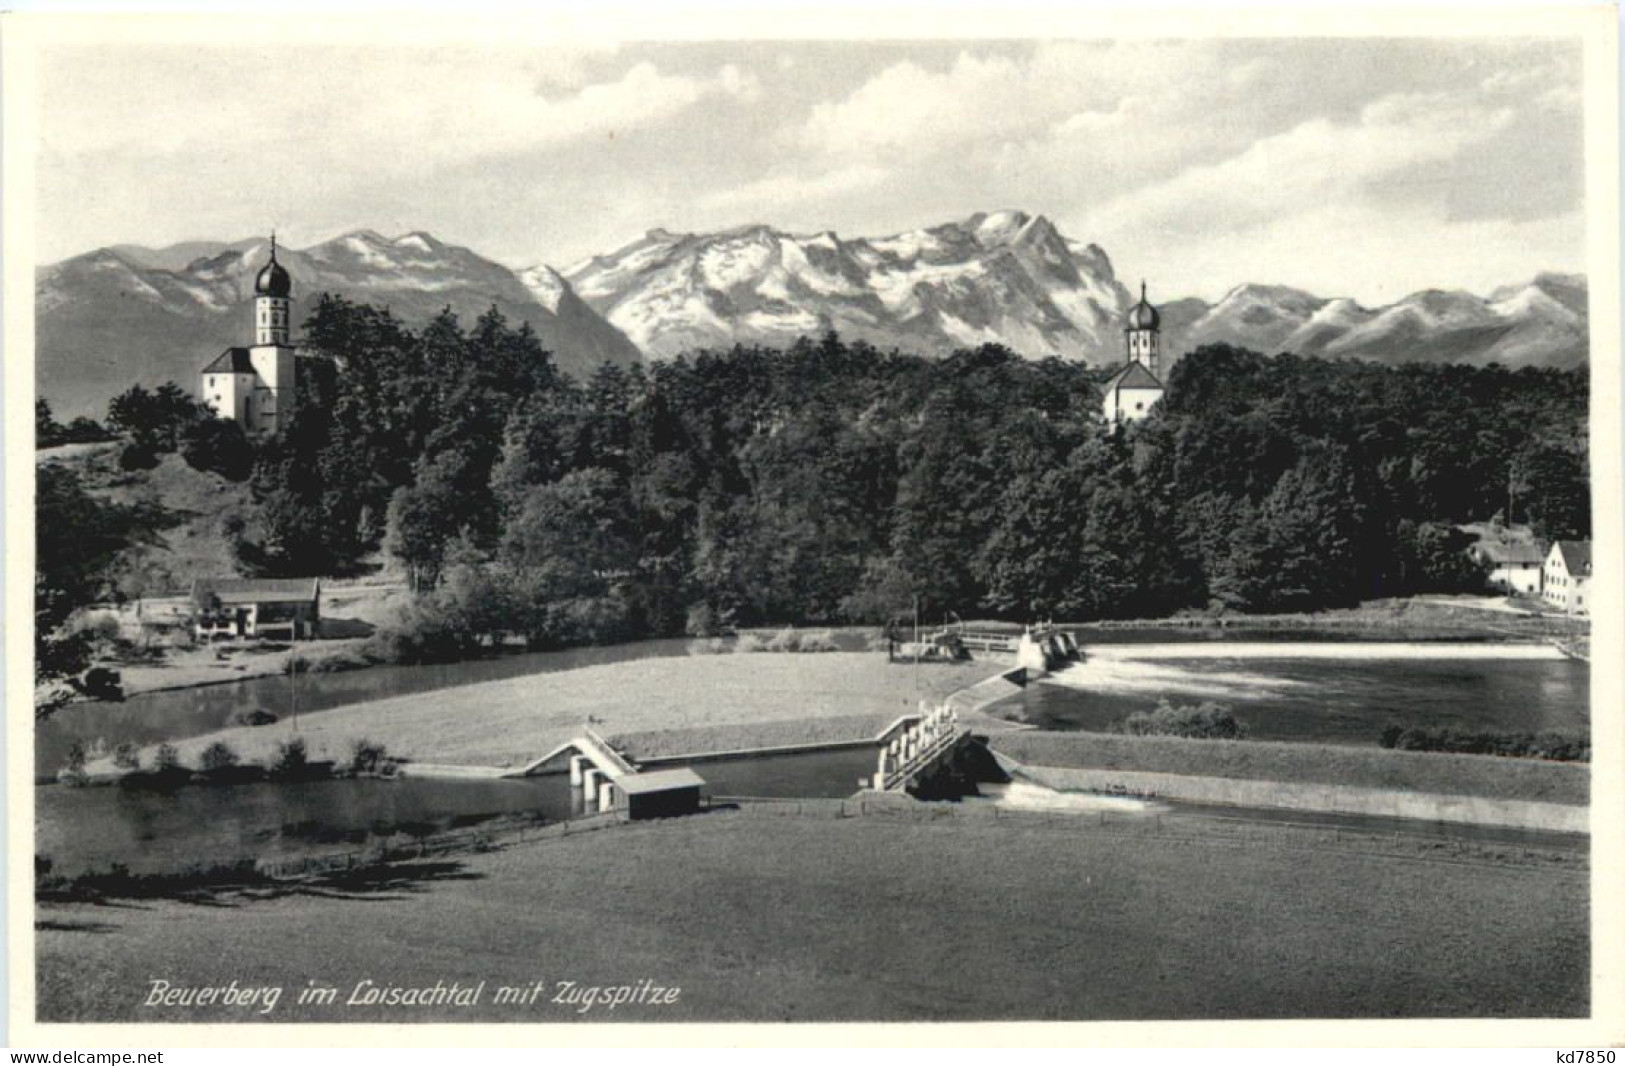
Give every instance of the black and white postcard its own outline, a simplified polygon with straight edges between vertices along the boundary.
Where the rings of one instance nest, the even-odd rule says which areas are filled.
[[[743,1023],[732,1042],[831,1040],[815,1023],[1007,1023],[950,1038],[1011,1040],[1601,1045],[1623,1041],[1622,793],[1617,24],[1613,7],[1233,10],[575,7],[537,13],[12,17],[4,19],[8,756],[12,1042],[47,1046],[567,1040],[583,1026]]]

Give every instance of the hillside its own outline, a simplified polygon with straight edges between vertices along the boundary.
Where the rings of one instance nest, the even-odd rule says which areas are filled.
[[[121,471],[117,465],[122,442],[102,444],[70,445],[35,452],[37,465],[58,464],[75,472],[92,496],[124,505],[145,502],[158,504],[173,516],[176,524],[161,533],[157,549],[136,549],[129,570],[140,575],[140,585],[131,585],[128,591],[151,595],[174,594],[185,590],[194,576],[233,576],[238,572],[221,529],[229,516],[249,516],[252,507],[247,483],[233,483],[217,475],[192,469],[179,455],[166,455],[152,471]]]
[[[37,387],[60,417],[103,416],[108,399],[134,384],[155,385],[170,380],[193,387],[198,369],[228,345],[246,343],[252,336],[252,284],[268,255],[268,241],[250,240],[229,244],[194,241],[158,250],[127,246],[100,249],[41,269],[37,278]],[[422,325],[448,305],[468,322],[494,305],[511,320],[529,322],[562,369],[581,376],[606,361],[627,366],[642,358],[635,346],[563,285],[545,296],[506,267],[420,232],[389,239],[364,229],[302,250],[279,248],[279,260],[294,278],[295,322],[300,321],[323,292],[388,306],[408,324]]]

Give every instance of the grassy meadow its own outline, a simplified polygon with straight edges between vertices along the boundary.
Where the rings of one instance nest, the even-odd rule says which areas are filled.
[[[1213,836],[1099,828],[1084,819],[1036,823],[772,817],[725,811],[672,822],[639,823],[495,852],[403,865],[348,881],[119,906],[42,905],[36,921],[40,1019],[52,1021],[871,1021],[1576,1016],[1588,1009],[1587,875],[1583,856],[1499,861],[1448,858],[1430,841],[1333,844],[1314,830],[1273,825]],[[494,1004],[493,988],[570,980],[585,986],[633,984],[647,979],[683,990],[676,1004],[578,1012],[570,1006]],[[144,1008],[151,978],[183,985],[279,985],[291,991],[268,1016],[242,1008]],[[468,1009],[341,1005],[361,980],[409,986],[487,981],[485,1001]],[[299,1005],[291,994],[313,980],[340,989],[340,1006]]]

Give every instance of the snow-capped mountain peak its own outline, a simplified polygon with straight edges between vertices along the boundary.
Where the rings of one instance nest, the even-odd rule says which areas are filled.
[[[1056,354],[1098,362],[1114,359],[1119,342],[1110,324],[1122,313],[1127,298],[1103,252],[1088,245],[1078,254],[1047,219],[1018,211],[1000,211],[882,237],[846,238],[829,230],[802,236],[755,224],[708,235],[681,235],[654,230],[611,255],[594,257],[564,272],[578,293],[655,357],[668,356],[697,345],[725,346],[741,340],[783,344],[803,334],[831,329],[881,345],[931,353],[994,340],[1033,356]]]

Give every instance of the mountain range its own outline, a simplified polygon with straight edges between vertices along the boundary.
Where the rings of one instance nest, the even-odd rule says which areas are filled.
[[[657,229],[611,253],[557,271],[543,264],[517,271],[419,231],[391,239],[363,229],[302,250],[278,249],[295,283],[296,321],[322,291],[387,305],[408,323],[421,324],[448,305],[469,321],[493,304],[512,319],[529,321],[562,369],[579,375],[606,361],[621,365],[741,342],[781,344],[831,330],[884,347],[935,355],[984,342],[998,342],[1032,358],[1053,354],[1102,366],[1122,361],[1122,317],[1135,300],[1100,247],[1065,238],[1045,217],[1005,210],[886,237],[845,239],[832,232],[800,236],[757,224],[710,234],[676,234]],[[42,268],[37,275],[37,381],[59,417],[103,414],[108,399],[133,383],[194,382],[197,368],[223,348],[250,338],[252,282],[268,253],[265,240],[194,241],[156,249],[127,245],[104,248]],[[1242,284],[1213,304],[1192,297],[1158,302],[1167,356],[1176,358],[1203,344],[1224,342],[1263,351],[1381,360],[1573,367],[1587,360],[1587,287],[1583,276],[1545,274],[1486,296],[1428,289],[1378,309],[1281,286]]]
[[[128,245],[105,248],[43,268],[36,277],[36,386],[58,417],[104,414],[108,400],[137,382],[150,386],[171,380],[193,387],[200,367],[226,347],[253,342],[252,283],[269,256],[268,240],[255,239],[231,243],[193,242],[156,249]],[[642,359],[635,345],[577,297],[563,279],[544,266],[520,273],[420,232],[391,239],[363,229],[302,250],[278,247],[278,259],[294,279],[294,321],[299,322],[323,292],[387,306],[404,321],[420,326],[449,305],[468,326],[493,304],[512,321],[528,321],[561,368],[580,376],[606,361],[627,366]]]

